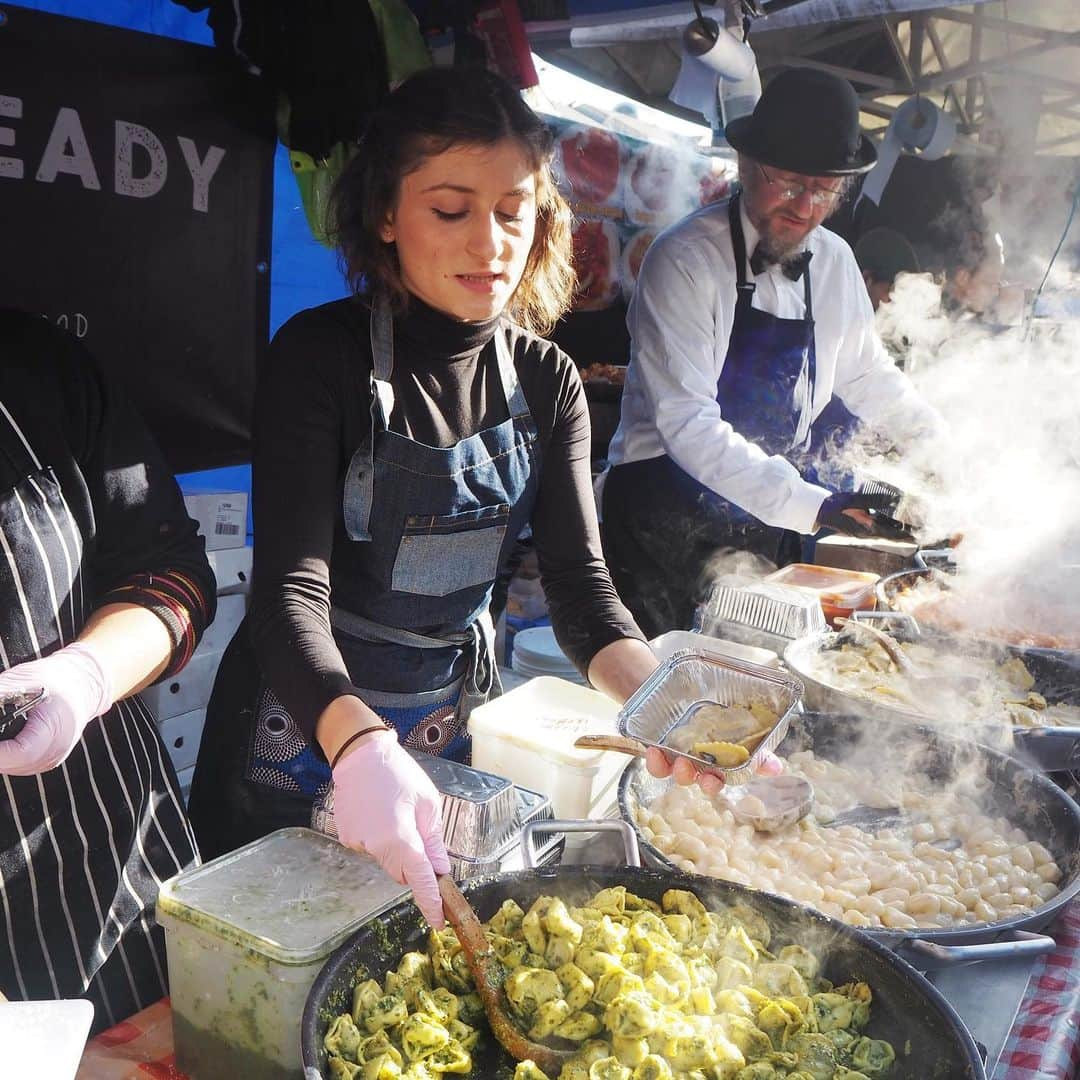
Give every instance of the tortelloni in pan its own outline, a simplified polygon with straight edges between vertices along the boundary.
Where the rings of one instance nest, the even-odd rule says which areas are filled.
[[[769,922],[745,905],[709,912],[694,893],[671,888],[657,905],[618,887],[601,890],[580,908],[544,895],[525,911],[509,899],[485,926],[486,937],[507,971],[504,993],[521,1026],[533,1040],[553,1040],[579,1048],[557,1077],[547,1075],[533,1062],[518,1063],[513,1080],[871,1080],[889,1075],[895,1056],[891,1044],[865,1036],[872,1005],[871,987],[857,980],[837,987],[819,976],[819,959],[807,948],[789,944],[772,951]],[[471,1075],[473,1050],[488,1029],[453,930],[431,933],[427,954],[409,952],[383,981],[367,980],[355,985],[352,1012],[337,1016],[325,1037],[330,1076],[337,1080],[434,1080],[445,1075]]]

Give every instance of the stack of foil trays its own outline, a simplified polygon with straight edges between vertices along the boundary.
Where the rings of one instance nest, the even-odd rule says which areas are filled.
[[[546,796],[517,786],[507,779],[475,769],[457,762],[414,751],[409,751],[441,794],[444,838],[450,858],[452,876],[458,881],[522,867],[521,830],[530,822],[548,820],[554,817],[550,801]],[[557,858],[565,840],[561,833],[536,833],[533,845],[533,863],[541,865]],[[337,830],[333,815],[333,786],[313,807],[312,828],[336,838]]]

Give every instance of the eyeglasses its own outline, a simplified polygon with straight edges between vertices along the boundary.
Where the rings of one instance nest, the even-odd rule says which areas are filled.
[[[779,198],[785,201],[795,201],[804,194],[808,194],[813,205],[818,207],[827,206],[836,200],[843,193],[843,185],[837,188],[810,187],[787,179],[773,179],[759,163],[755,163],[768,184],[779,188],[778,194]]]

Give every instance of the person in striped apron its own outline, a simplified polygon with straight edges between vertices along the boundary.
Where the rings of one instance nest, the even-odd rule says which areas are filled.
[[[196,525],[188,516],[174,478],[134,410],[75,340],[39,316],[0,309],[0,695],[45,691],[20,731],[0,743],[0,990],[11,999],[87,998],[95,1005],[95,1031],[117,1023],[167,993],[163,934],[153,918],[159,884],[198,859],[171,762],[148,710],[136,695],[139,689],[185,665],[215,610],[215,584]]]

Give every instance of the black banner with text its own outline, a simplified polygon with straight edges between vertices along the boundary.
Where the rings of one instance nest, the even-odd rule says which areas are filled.
[[[81,339],[104,367],[121,378],[178,473],[250,461],[250,414],[256,367],[267,338],[274,140],[273,112],[257,79],[240,73],[216,50],[3,4],[0,32],[0,305],[43,312]]]

